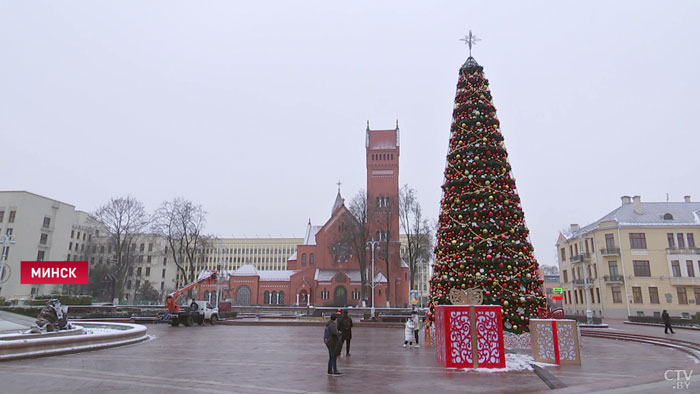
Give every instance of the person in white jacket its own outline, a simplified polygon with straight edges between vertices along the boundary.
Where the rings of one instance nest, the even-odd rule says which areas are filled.
[[[413,345],[414,331],[414,327],[415,327],[413,319],[410,318],[406,321],[404,333],[405,335],[405,340],[403,346],[405,347],[409,346],[412,347]]]

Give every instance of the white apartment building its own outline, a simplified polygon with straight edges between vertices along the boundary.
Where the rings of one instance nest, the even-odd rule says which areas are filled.
[[[3,242],[0,257],[5,256],[5,263],[0,281],[0,297],[17,304],[25,304],[35,295],[45,295],[60,292],[60,285],[20,285],[20,261],[51,261],[82,260],[85,256],[85,244],[91,241],[91,233],[83,229],[87,227],[88,214],[77,210],[72,205],[25,191],[0,191],[0,233],[5,237],[0,237]],[[70,239],[71,232],[77,231],[81,232],[80,239]]]

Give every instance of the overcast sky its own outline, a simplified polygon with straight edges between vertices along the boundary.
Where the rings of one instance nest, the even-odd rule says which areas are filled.
[[[681,201],[684,194],[700,201],[699,73],[700,1],[507,2],[427,1],[374,2],[90,1],[0,1],[0,190],[27,190],[92,211],[113,196],[132,194],[153,210],[163,201],[180,195],[203,205],[209,213],[207,231],[222,236],[302,236],[308,219],[319,225],[328,219],[339,179],[346,199],[365,187],[364,134],[367,119],[373,129],[392,128],[398,117],[401,131],[400,182],[416,188],[426,216],[437,219],[458,70],[469,54],[460,40],[470,29],[483,40],[472,51],[489,81],[538,260],[544,264],[556,264],[554,243],[559,231],[572,223],[589,224],[620,205],[620,195],[641,195],[644,201]]]

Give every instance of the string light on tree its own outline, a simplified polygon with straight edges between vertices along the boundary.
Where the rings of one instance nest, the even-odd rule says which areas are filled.
[[[443,193],[438,225],[434,272],[431,282],[430,303],[432,312],[435,305],[448,303],[448,293],[453,288],[463,289],[476,287],[484,289],[484,304],[502,305],[504,330],[519,333],[527,330],[530,317],[536,315],[537,308],[547,305],[538,274],[538,269],[516,186],[511,170],[488,82],[483,73],[483,69],[471,55],[471,49],[479,40],[471,31],[463,40],[469,46],[469,57],[459,71],[449,146],[444,175]]]

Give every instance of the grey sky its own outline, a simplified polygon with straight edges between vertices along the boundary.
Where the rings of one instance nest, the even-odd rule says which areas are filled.
[[[698,121],[700,2],[465,2],[250,2],[114,1],[32,2],[4,0],[0,2],[0,189],[32,191],[91,211],[112,196],[130,194],[144,201],[150,211],[164,200],[180,195],[206,206],[209,231],[222,236],[302,236],[308,218],[318,225],[328,218],[339,178],[346,199],[365,186],[364,131],[368,118],[372,128],[391,128],[398,117],[401,129],[401,181],[417,189],[426,217],[437,218],[458,69],[467,57],[467,48],[460,40],[471,28],[481,40],[472,53],[486,69],[538,260],[555,265],[554,244],[558,231],[572,223],[589,224],[619,205],[621,194],[641,195],[643,201],[681,201],[685,193],[700,201]]]

